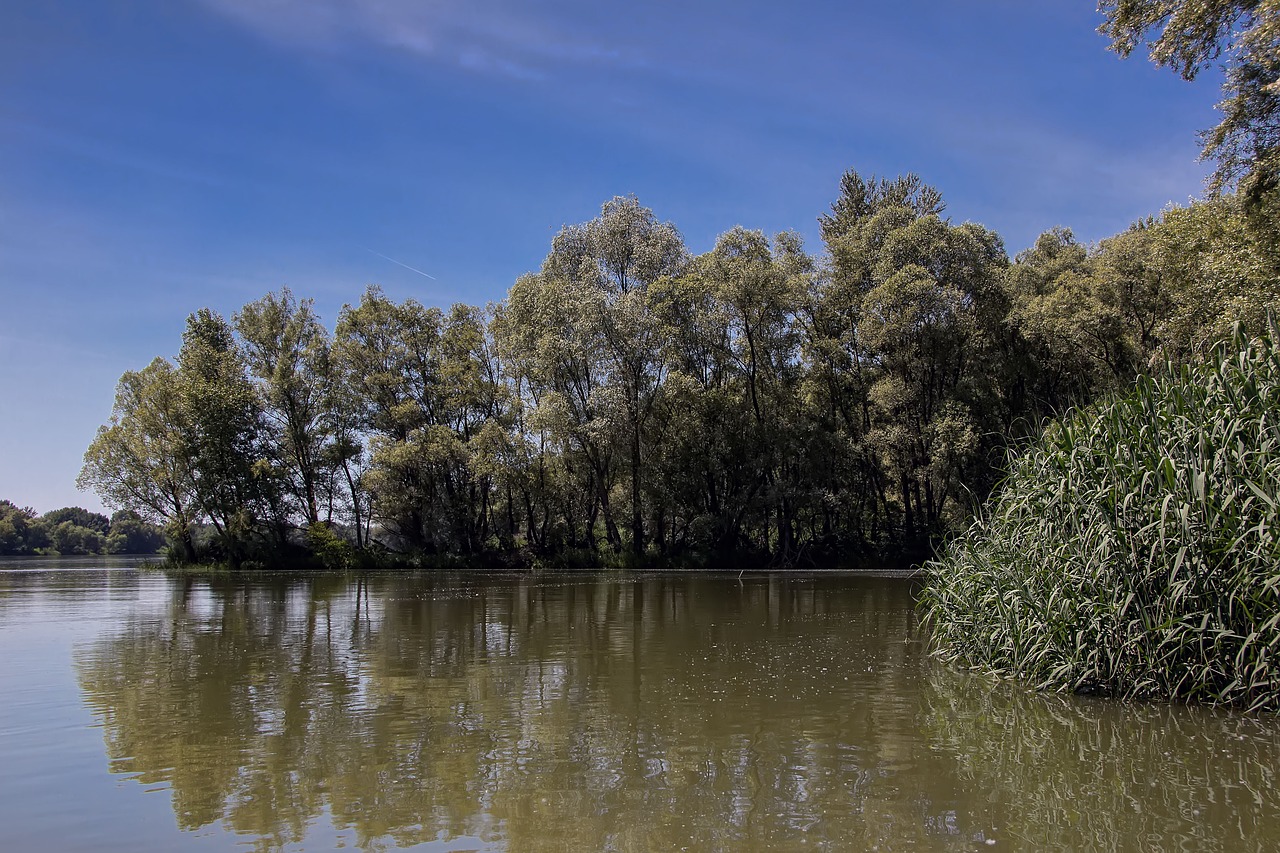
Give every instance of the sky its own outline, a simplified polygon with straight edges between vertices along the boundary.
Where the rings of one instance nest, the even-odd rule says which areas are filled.
[[[1217,86],[1212,75],[1189,84],[1139,55],[1124,61],[1108,50],[1089,0],[901,0],[896,3],[613,0],[8,0],[0,6],[0,496],[42,512],[72,504],[102,510],[97,497],[74,489],[84,450],[109,415],[119,375],[177,353],[186,316],[204,306],[230,317],[242,305],[282,286],[310,298],[327,326],[373,282],[393,297],[437,305],[499,301],[520,273],[537,269],[561,226],[590,220],[612,196],[630,194],[680,230],[691,252],[704,252],[731,227],[800,232],[811,252],[821,252],[817,219],[834,201],[842,172],[892,176],[913,171],[942,192],[952,221],[978,221],[1001,234],[1012,257],[1048,228],[1067,225],[1083,241],[1096,241],[1168,206],[1202,195],[1207,166],[1197,161],[1197,132],[1216,123]]]

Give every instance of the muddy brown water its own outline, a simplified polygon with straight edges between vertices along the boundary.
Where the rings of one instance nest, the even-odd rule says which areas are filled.
[[[1280,850],[1280,724],[1276,717],[1047,695],[948,669],[927,658],[914,611],[911,580],[846,575],[465,575],[306,576],[207,580],[172,577],[97,558],[78,561],[0,561],[0,850],[75,851],[415,849],[439,851],[894,850]]]

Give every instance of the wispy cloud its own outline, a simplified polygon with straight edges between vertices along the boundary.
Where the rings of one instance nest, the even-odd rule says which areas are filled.
[[[1207,167],[1196,159],[1197,147],[1192,138],[1145,141],[1141,151],[1100,134],[1087,134],[1076,128],[990,109],[977,121],[951,115],[935,128],[935,138],[943,142],[953,169],[972,172],[974,182],[986,190],[971,194],[970,204],[985,206],[986,224],[998,227],[1012,242],[1011,251],[1029,244],[1040,231],[1056,225],[1070,225],[1083,239],[1096,240],[1123,229],[1134,219],[1159,213],[1170,204],[1186,204],[1191,198],[1201,196]]]
[[[506,0],[268,0],[198,0],[206,7],[262,36],[296,46],[313,49],[335,49],[362,42],[400,50],[426,60],[449,64],[474,72],[533,80],[542,79],[553,66],[591,64],[640,65],[639,57],[619,46],[602,44],[597,37],[575,31],[563,24],[553,25],[529,12],[527,4]]]

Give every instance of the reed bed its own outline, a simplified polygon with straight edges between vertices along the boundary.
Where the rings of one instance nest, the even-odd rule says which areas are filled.
[[[1239,332],[1201,364],[1165,367],[1158,375],[1142,378],[1130,394],[1076,412],[1049,427],[1038,443],[1013,461],[1009,477],[978,520],[928,565],[921,604],[931,627],[933,648],[942,659],[1029,680],[1039,688],[1105,694],[1124,698],[1230,704],[1253,710],[1280,709],[1280,358],[1280,330],[1272,318],[1266,335],[1251,338]]]

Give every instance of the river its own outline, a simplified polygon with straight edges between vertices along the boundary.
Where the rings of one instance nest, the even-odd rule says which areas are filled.
[[[948,669],[928,659],[914,612],[912,581],[847,575],[484,575],[448,574],[192,579],[141,570],[133,562],[94,559],[0,561],[0,849],[17,851],[318,850],[536,851],[801,850],[1280,850],[1280,720],[1228,712],[1032,693],[1022,687]]]

